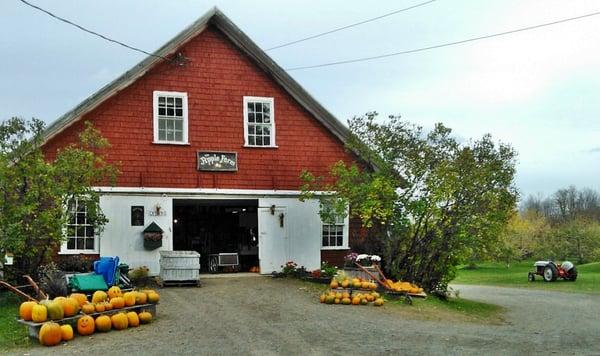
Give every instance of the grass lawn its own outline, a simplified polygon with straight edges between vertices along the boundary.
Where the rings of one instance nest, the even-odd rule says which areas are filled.
[[[17,347],[27,346],[29,343],[27,332],[24,326],[16,322],[16,317],[18,314],[18,306],[20,302],[15,296],[6,292],[0,292],[0,351],[4,350],[5,351]]]
[[[467,284],[490,285],[512,287],[533,288],[568,292],[587,293],[600,293],[600,263],[593,263],[576,266],[578,271],[578,278],[576,282],[565,281],[559,278],[554,282],[544,282],[542,276],[536,276],[536,281],[532,282],[528,282],[527,277],[528,271],[533,270],[533,265],[534,261],[528,261],[511,264],[510,269],[499,263],[483,263],[479,265],[477,269],[470,269],[460,268],[456,278],[452,283],[461,284]]]

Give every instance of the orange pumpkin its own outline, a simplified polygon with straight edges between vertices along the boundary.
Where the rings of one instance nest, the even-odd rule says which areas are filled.
[[[324,294],[323,293],[320,297],[320,303],[325,303],[326,299],[327,296]]]
[[[138,314],[139,319],[142,324],[147,324],[151,322],[152,320],[152,314],[146,311],[143,311]]]
[[[32,308],[32,321],[36,322],[37,323],[45,322],[47,319],[47,309],[45,305],[37,304]]]
[[[102,332],[106,332],[111,330],[112,322],[110,317],[106,315],[102,315],[98,317],[97,317],[95,321],[95,323],[97,330]]]
[[[37,305],[37,303],[33,301],[26,301],[21,304],[19,308],[19,312],[20,318],[27,321],[31,321],[32,319],[32,313],[33,307]]]
[[[359,305],[361,302],[361,298],[356,296],[352,298],[352,305]]]
[[[70,298],[72,298],[78,301],[79,305],[82,306],[88,302],[87,297],[85,294],[79,293],[72,293],[70,296]]]
[[[104,302],[106,312],[107,311],[109,311],[113,309],[113,307],[111,303],[109,302]]]
[[[383,306],[384,302],[384,300],[380,298],[376,299],[374,302],[374,306]]]
[[[128,319],[128,326],[131,327],[138,327],[140,323],[140,321],[137,313],[132,311],[130,313],[129,311],[126,315]]]
[[[136,292],[136,302],[135,300],[136,305],[146,304],[147,302],[147,295],[144,293],[140,292]]]
[[[52,322],[47,322],[42,325],[39,331],[39,341],[42,345],[47,346],[52,346],[56,345],[60,343],[62,339],[62,333],[59,324]]]
[[[108,296],[110,299],[123,296],[123,294],[119,286],[114,286],[108,289]]]
[[[105,303],[103,302],[101,303],[99,303],[95,304],[95,311],[99,313],[104,312],[105,310]]]
[[[91,316],[87,315],[85,315],[78,319],[77,324],[77,329],[79,334],[84,336],[93,334],[95,330],[95,324],[94,320]]]
[[[80,308],[78,301],[73,298],[68,297],[70,298],[64,298],[57,300],[59,298],[55,298],[55,301],[59,302],[61,305],[64,313],[64,317],[70,317],[74,315],[79,312]]]
[[[330,283],[330,288],[333,289],[337,289],[339,286],[338,282],[336,281],[338,280],[332,279],[332,281]]]
[[[125,302],[123,298],[124,297],[117,297],[112,299],[111,298],[110,302],[112,305],[113,309],[119,309],[124,307],[125,306]]]
[[[128,292],[123,294],[123,298],[125,303],[125,306],[131,306],[135,305],[136,301],[137,292]]]
[[[159,294],[155,292],[151,292],[147,294],[148,298],[148,301],[153,304],[155,304],[159,302],[160,298]]]
[[[72,340],[74,336],[74,332],[71,326],[72,325],[66,324],[60,326],[61,332],[61,340],[63,341],[67,341]]]
[[[113,329],[118,330],[122,330],[127,328],[128,326],[128,319],[125,313],[120,312],[111,316],[112,325]]]
[[[95,305],[91,303],[87,303],[82,306],[82,312],[85,314],[91,314],[95,312]]]

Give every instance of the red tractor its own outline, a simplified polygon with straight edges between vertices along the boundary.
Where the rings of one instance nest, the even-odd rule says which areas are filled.
[[[568,281],[575,281],[577,278],[577,270],[573,263],[565,260],[562,264],[558,264],[552,261],[538,261],[534,263],[535,271],[530,271],[528,274],[528,280],[531,282],[535,281],[535,275],[539,275],[543,277],[544,281],[549,282],[555,281],[558,277]]]

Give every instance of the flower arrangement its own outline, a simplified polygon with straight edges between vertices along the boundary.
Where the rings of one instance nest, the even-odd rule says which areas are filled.
[[[298,266],[294,261],[289,261],[285,263],[287,264],[281,266],[282,270],[282,273],[287,276],[290,275],[294,275]]]
[[[360,254],[356,257],[356,261],[364,266],[370,266],[374,264],[379,264],[380,260],[381,262],[381,257],[377,255]]]
[[[329,265],[327,261],[323,261],[321,265],[321,277],[330,278],[334,277],[337,273],[339,269],[335,266]]]

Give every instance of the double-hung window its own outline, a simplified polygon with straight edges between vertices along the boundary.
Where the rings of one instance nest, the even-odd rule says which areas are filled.
[[[64,253],[96,253],[98,249],[98,242],[95,234],[93,222],[89,219],[86,201],[82,199],[71,199],[68,204],[68,219],[65,230],[66,236],[66,242],[63,246],[61,252]]]
[[[275,141],[275,126],[274,103],[274,99],[267,97],[247,97],[243,97],[244,111],[245,146],[254,147],[277,147]]]
[[[154,91],[153,99],[154,121],[153,119],[154,133],[154,143],[169,144],[188,144],[188,106],[187,93],[177,92]]]
[[[347,248],[348,245],[347,240],[347,234],[346,217],[344,216],[332,214],[334,217],[332,221],[322,221],[322,247],[325,248],[334,249]],[[324,209],[328,209],[327,204]]]

